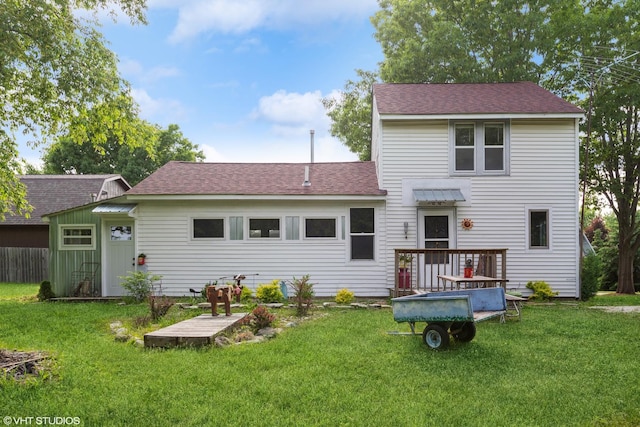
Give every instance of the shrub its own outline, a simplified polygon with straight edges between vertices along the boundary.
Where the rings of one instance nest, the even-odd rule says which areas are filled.
[[[255,333],[261,329],[272,326],[276,318],[274,314],[270,313],[266,306],[259,306],[254,308],[251,313],[244,318],[241,323],[243,325],[248,325]]]
[[[310,276],[305,274],[301,279],[297,279],[294,277],[292,285],[294,294],[293,298],[296,304],[296,316],[302,316],[306,315],[312,303],[312,299],[314,295],[313,284],[309,282]]]
[[[253,293],[253,291],[249,288],[247,286],[243,286],[242,289],[240,299],[242,303],[246,303],[250,301],[252,297]]]
[[[37,295],[37,297],[39,301],[43,301],[48,300],[55,297],[55,295],[52,290],[50,281],[42,281],[40,285],[39,291]]]
[[[137,302],[141,302],[148,298],[151,294],[153,289],[153,283],[160,280],[162,276],[151,274],[153,273],[142,271],[136,271],[134,272],[129,272],[128,276],[121,277],[122,281],[121,286],[127,290],[132,298]]]
[[[534,300],[551,300],[553,297],[558,295],[558,292],[553,292],[549,284],[543,281],[531,281],[527,283],[526,288],[533,290],[533,294],[530,298]]]
[[[284,298],[284,297],[280,288],[280,280],[276,279],[269,284],[260,284],[256,291],[256,295],[257,299],[265,303],[274,303],[281,302]]]
[[[602,264],[598,256],[594,254],[583,257],[581,279],[581,300],[585,301],[594,296],[600,285],[602,270]]]
[[[346,288],[339,290],[336,295],[335,301],[339,304],[350,304],[354,299],[354,292],[353,292]]]
[[[150,308],[152,321],[156,321],[163,317],[174,304],[174,302],[172,299],[165,296],[155,296],[152,295],[148,296]]]

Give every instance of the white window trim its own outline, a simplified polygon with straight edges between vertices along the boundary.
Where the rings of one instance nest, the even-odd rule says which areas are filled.
[[[59,238],[59,243],[58,247],[60,251],[71,250],[96,250],[96,224],[60,224],[58,228]],[[72,245],[64,245],[64,229],[91,229],[91,245],[80,245],[76,244]],[[85,238],[90,236],[79,236]]]
[[[547,252],[552,252],[553,232],[553,212],[551,206],[537,205],[526,205],[525,208],[525,251],[534,253]],[[548,223],[547,226],[547,240],[548,245],[545,247],[535,247],[531,246],[530,235],[530,213],[533,211],[546,211]]]
[[[282,240],[284,232],[283,231],[283,218],[278,216],[257,216],[253,217],[248,217],[246,223],[246,235],[248,240],[255,241],[267,241]],[[251,227],[250,229],[251,220],[278,220],[279,228],[279,237],[252,237],[251,234]]]
[[[348,263],[359,263],[357,264],[368,263],[373,264],[377,263],[379,247],[380,246],[379,239],[379,231],[377,231],[379,227],[379,210],[373,206],[352,206],[348,208],[348,215],[346,215],[346,237],[348,244],[346,245],[347,249],[346,255]],[[352,208],[361,209],[373,209],[374,213],[373,221],[374,221],[374,233],[351,233],[351,227],[350,212]],[[352,249],[352,236],[373,236],[373,259],[351,259]]]
[[[226,239],[226,231],[227,223],[226,218],[222,217],[211,217],[195,216],[190,218],[189,236],[191,241],[197,242],[206,241],[210,241],[214,240],[219,241]],[[223,220],[223,237],[194,237],[194,220]]]
[[[510,120],[449,120],[449,170],[450,176],[502,176],[510,174]],[[485,161],[484,128],[490,124],[504,124],[503,170],[484,170]],[[455,126],[460,124],[463,125],[474,124],[474,169],[466,171],[459,171],[455,169],[456,150],[455,139]]]
[[[311,216],[309,217],[303,217],[303,238],[306,240],[338,240],[338,218],[330,216]],[[308,237],[307,232],[306,223],[307,219],[314,220],[334,220],[334,237]]]

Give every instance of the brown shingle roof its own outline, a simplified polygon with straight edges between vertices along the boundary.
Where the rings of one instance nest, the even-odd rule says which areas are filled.
[[[20,177],[21,182],[27,187],[27,199],[34,208],[28,219],[23,216],[7,216],[2,224],[21,225],[38,224],[42,223],[41,217],[45,214],[64,210],[92,202],[92,193],[100,198],[100,193],[106,180],[121,178],[117,175],[25,175]],[[121,180],[122,192],[130,187],[122,180]],[[112,194],[107,197],[112,197],[117,194]]]
[[[555,113],[582,114],[582,110],[552,93],[531,82],[516,82],[512,83],[427,84],[377,84],[372,88],[379,114],[415,115],[466,114],[551,114]]]
[[[292,195],[385,195],[386,191],[379,189],[374,162],[316,163],[311,164],[291,163],[198,163],[173,161],[166,164],[126,193],[128,195],[277,195],[285,196]],[[310,186],[306,187],[302,185],[305,177],[305,166],[309,166]]]

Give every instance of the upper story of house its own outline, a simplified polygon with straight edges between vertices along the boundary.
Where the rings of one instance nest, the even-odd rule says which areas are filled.
[[[376,163],[380,187],[389,190],[391,198],[403,180],[452,180],[465,187],[473,185],[480,187],[485,183],[517,189],[520,185],[533,182],[565,183],[573,189],[577,186],[578,152],[578,122],[583,116],[582,110],[530,81],[510,83],[449,84],[376,84],[373,89],[372,136],[372,160]]]

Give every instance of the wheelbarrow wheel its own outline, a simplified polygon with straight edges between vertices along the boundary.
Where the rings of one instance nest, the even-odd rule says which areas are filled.
[[[475,337],[476,333],[476,328],[475,323],[471,322],[460,322],[458,323],[454,323],[451,327],[452,333],[453,337],[458,341],[463,342],[470,342]]]
[[[441,349],[447,348],[449,344],[450,339],[448,334],[447,329],[440,325],[436,324],[430,324],[423,330],[423,342],[429,347],[436,350]]]

